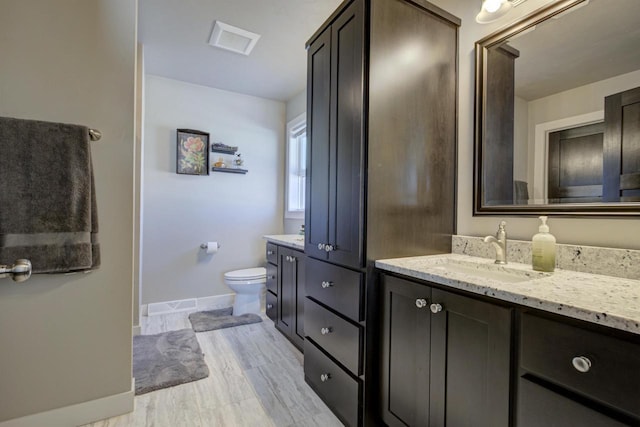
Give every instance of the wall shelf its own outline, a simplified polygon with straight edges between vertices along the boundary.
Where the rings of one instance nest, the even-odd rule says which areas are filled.
[[[211,145],[211,152],[217,153],[228,154],[234,154],[238,151],[238,147],[234,147],[223,145],[217,145],[213,144],[215,145]]]
[[[245,169],[235,168],[229,168],[213,167],[210,169],[214,172],[222,172],[240,174],[245,174],[249,171]]]

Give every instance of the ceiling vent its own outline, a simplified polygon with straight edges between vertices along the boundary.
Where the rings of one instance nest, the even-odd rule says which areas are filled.
[[[249,55],[252,50],[261,36],[259,35],[230,25],[219,21],[215,21],[211,37],[209,43],[210,45],[233,52],[245,55]]]

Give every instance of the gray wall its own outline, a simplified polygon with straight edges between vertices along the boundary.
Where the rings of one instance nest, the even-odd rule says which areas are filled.
[[[134,120],[134,87],[136,2],[129,0],[0,0],[0,115],[84,124],[99,129],[104,135],[102,141],[92,143],[92,150],[99,214],[102,266],[92,273],[69,275],[38,275],[19,286],[7,279],[0,281],[0,421],[6,420],[126,392],[131,389],[132,265],[132,223]]]
[[[297,94],[286,103],[286,122],[290,121],[299,115],[305,112],[307,108],[306,101],[306,88],[305,90]],[[304,222],[304,219],[292,219],[284,218],[284,234],[298,234],[300,227]],[[285,162],[286,148],[282,152],[283,162]],[[288,135],[285,135],[285,148],[287,141]],[[283,174],[287,173],[286,172],[283,165]]]
[[[504,216],[492,217],[473,217],[472,212],[473,183],[474,75],[474,43],[478,40],[517,19],[552,1],[550,0],[530,0],[513,9],[507,16],[491,24],[483,25],[475,23],[475,16],[479,10],[481,1],[457,0],[431,0],[437,5],[461,18],[463,23],[460,30],[459,59],[459,99],[458,206],[458,234],[478,236],[494,234],[501,219],[506,219],[509,238],[528,240],[537,232],[539,220],[535,218],[521,218]],[[559,243],[588,245],[640,249],[640,222],[636,219],[606,219],[556,218],[552,217],[549,222],[553,233]]]
[[[284,103],[191,84],[147,74],[145,85],[145,103],[142,228],[142,304],[190,298],[206,297],[231,293],[222,280],[226,271],[263,265],[265,261],[265,243],[263,234],[282,234],[285,107]],[[210,133],[211,141],[238,147],[249,171],[246,175],[212,172],[208,176],[176,175],[176,128],[195,129]],[[222,246],[216,255],[205,255],[198,246],[205,241],[218,241]],[[212,153],[212,164],[220,157],[231,157]]]

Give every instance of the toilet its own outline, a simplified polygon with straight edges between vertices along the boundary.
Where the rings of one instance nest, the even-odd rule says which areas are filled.
[[[225,284],[235,292],[235,301],[233,307],[233,315],[236,316],[248,313],[260,313],[261,307],[261,297],[265,288],[266,278],[266,268],[261,267],[251,268],[231,271],[224,274],[224,278]]]

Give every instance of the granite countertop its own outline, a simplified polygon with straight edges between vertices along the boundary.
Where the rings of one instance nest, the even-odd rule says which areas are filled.
[[[491,271],[500,271],[501,267],[494,264],[494,260],[457,254],[436,255],[379,260],[375,264],[379,269],[490,297],[630,332],[640,335],[640,280],[629,279],[558,269],[552,273],[534,272],[529,264],[508,263],[503,271],[509,273],[506,278],[513,276],[513,282],[492,277]]]
[[[288,234],[286,235],[264,235],[263,238],[270,242],[280,245],[300,250],[304,250],[304,235],[292,234]]]

